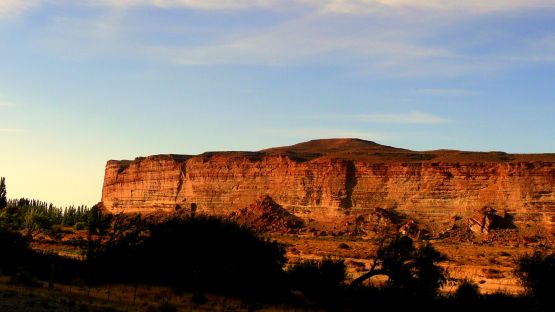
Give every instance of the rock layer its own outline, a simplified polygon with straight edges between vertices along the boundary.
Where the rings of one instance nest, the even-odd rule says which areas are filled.
[[[555,154],[508,154],[500,152],[467,152],[442,150],[438,151],[417,152],[380,145],[372,142],[355,139],[331,139],[312,141],[288,147],[277,148],[256,152],[213,152],[195,156],[161,155],[138,158],[133,161],[109,161],[106,166],[102,200],[105,207],[112,212],[149,212],[158,210],[171,211],[196,204],[197,212],[219,215],[224,215],[250,205],[262,196],[268,195],[290,212],[306,220],[310,219],[332,222],[350,214],[362,214],[377,208],[394,209],[433,229],[450,223],[454,216],[471,218],[474,213],[486,206],[509,213],[517,224],[532,224],[553,234],[555,218]]]

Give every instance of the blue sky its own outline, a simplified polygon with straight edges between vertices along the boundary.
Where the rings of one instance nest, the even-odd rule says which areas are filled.
[[[524,153],[555,152],[555,0],[493,0],[487,1],[421,0],[102,0],[92,1],[48,0],[0,0],[0,175],[7,177],[9,197],[29,196],[60,204],[94,204],[100,200],[104,166],[107,159],[131,159],[137,156],[165,153],[195,154],[215,150],[253,150],[296,143],[310,139],[336,137],[357,137],[388,145],[419,150],[446,148],[470,150],[499,150]]]

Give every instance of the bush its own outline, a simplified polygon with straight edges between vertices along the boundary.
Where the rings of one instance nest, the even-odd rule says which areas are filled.
[[[343,259],[339,259],[325,258],[320,261],[308,260],[299,262],[291,267],[288,271],[288,279],[290,284],[293,289],[302,291],[306,297],[314,301],[322,303],[328,303],[335,300],[341,292],[346,275],[346,267]]]
[[[10,275],[14,277],[13,281],[22,284],[32,286],[35,281],[35,277],[44,280],[49,280],[51,276],[54,276],[58,282],[67,282],[83,273],[83,266],[82,262],[78,260],[44,252],[31,250],[26,239],[19,232],[0,231],[0,274]]]
[[[87,224],[84,222],[77,222],[76,224],[75,222],[74,229],[77,231],[81,231],[86,229],[87,228]]]
[[[22,267],[18,268],[17,273],[11,278],[11,282],[20,285],[28,287],[40,287],[41,285],[30,267]]]
[[[164,300],[157,306],[159,307],[153,307],[151,306],[145,311],[150,312],[177,312],[178,310],[176,306]]]
[[[170,286],[177,292],[188,291],[206,291],[228,295],[251,296],[260,297],[278,295],[279,289],[283,289],[283,266],[285,262],[285,252],[283,246],[262,238],[247,228],[218,218],[199,216],[195,217],[175,217],[163,222],[149,225],[149,235],[128,235],[95,255],[91,262],[95,267],[95,278],[101,278],[100,273],[108,280],[130,283],[137,282]]]
[[[52,225],[50,230],[50,234],[52,234],[54,235],[63,233],[63,227],[61,225],[55,224],[53,225]]]
[[[473,281],[469,279],[463,279],[459,285],[454,295],[456,300],[461,303],[475,303],[480,297],[480,292],[478,284]]]
[[[537,251],[532,254],[523,256],[517,260],[517,268],[515,272],[520,281],[526,289],[527,293],[546,306],[555,303],[555,299],[553,295],[553,284],[555,280],[555,252],[547,255],[541,252]]]
[[[16,273],[19,266],[26,262],[31,253],[28,243],[22,235],[16,232],[0,230],[0,273],[5,274],[12,275]]]

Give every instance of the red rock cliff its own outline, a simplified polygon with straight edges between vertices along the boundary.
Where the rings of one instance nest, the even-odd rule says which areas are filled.
[[[269,195],[278,203],[296,215],[304,219],[333,220],[348,214],[357,214],[377,208],[395,209],[431,226],[447,223],[454,216],[471,216],[473,212],[487,205],[499,211],[507,211],[514,216],[516,223],[534,223],[552,232],[555,219],[555,154],[535,154],[521,155],[498,152],[481,153],[442,150],[438,151],[416,152],[379,145],[372,142],[354,139],[332,139],[312,141],[292,146],[265,150],[258,152],[225,152],[207,153],[196,156],[161,155],[126,161],[109,161],[106,166],[102,202],[111,212],[147,212],[160,209],[171,211],[181,207],[189,209],[191,203],[196,203],[198,212],[212,214],[226,214],[234,210],[248,206],[264,195]]]

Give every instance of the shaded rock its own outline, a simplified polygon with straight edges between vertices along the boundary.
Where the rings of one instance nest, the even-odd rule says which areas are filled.
[[[420,230],[418,226],[414,220],[409,220],[399,228],[399,233],[403,235],[408,236],[414,239],[418,239],[420,235]]]
[[[489,234],[493,230],[508,229],[515,228],[512,215],[505,210],[503,210],[501,214],[498,214],[496,210],[490,206],[485,206],[480,209],[475,211],[473,215],[469,220],[469,227],[474,233],[479,234]]]

